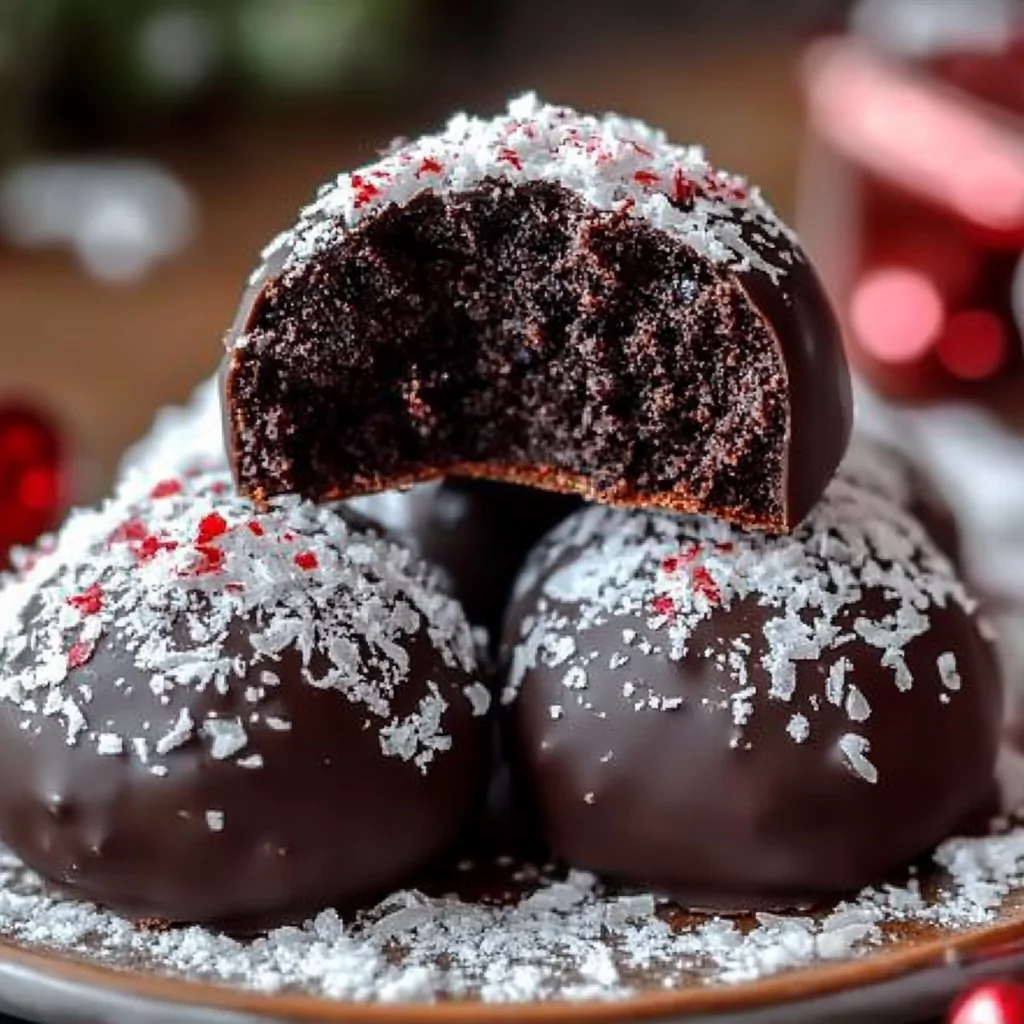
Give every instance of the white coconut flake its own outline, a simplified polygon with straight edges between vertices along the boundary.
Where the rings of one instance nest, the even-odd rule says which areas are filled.
[[[847,694],[845,705],[845,711],[850,720],[858,723],[865,721],[870,717],[871,711],[870,705],[863,693],[855,686],[851,686]]]
[[[475,682],[463,688],[463,692],[470,703],[473,715],[477,717],[482,717],[488,713],[492,703],[490,690],[481,682]]]
[[[208,719],[202,723],[202,732],[211,740],[210,753],[214,759],[221,760],[229,758],[244,748],[248,742],[248,737],[244,727],[238,717],[229,719]]]
[[[194,725],[188,709],[182,707],[174,724],[169,731],[159,738],[155,746],[156,753],[162,756],[182,745],[192,736]]]
[[[873,784],[878,783],[878,773],[877,769],[867,756],[870,750],[870,744],[868,740],[856,734],[848,733],[839,738],[838,744],[849,766],[855,773],[866,781]]]
[[[102,733],[98,735],[96,747],[97,751],[100,755],[117,755],[122,753],[124,749],[124,742],[122,737],[113,733]]]
[[[797,713],[791,716],[787,725],[787,731],[793,740],[797,743],[804,743],[810,734],[810,724],[806,716],[799,713]]]
[[[962,679],[957,668],[957,662],[955,654],[951,652],[945,652],[937,658],[937,665],[942,685],[952,691],[959,691],[962,686]]]

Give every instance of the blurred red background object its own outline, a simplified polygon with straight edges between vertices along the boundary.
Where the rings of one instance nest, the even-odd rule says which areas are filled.
[[[956,1003],[949,1017],[949,1024],[1024,1024],[1024,986],[1008,984],[985,984],[969,992]]]
[[[12,546],[31,543],[42,533],[56,525],[68,493],[63,443],[54,424],[27,403],[20,401],[0,402],[0,570],[9,568],[9,553]]]
[[[799,225],[844,318],[851,355],[859,370],[886,395],[895,399],[968,398],[1024,420],[1024,260],[1024,34],[1017,11],[1005,4],[978,2],[923,6],[911,3],[864,3],[853,22],[872,31],[815,44],[805,61],[803,81],[810,130],[805,156]],[[923,34],[924,16],[947,18],[945,23],[930,22]],[[962,17],[951,28],[950,20],[957,9]]]

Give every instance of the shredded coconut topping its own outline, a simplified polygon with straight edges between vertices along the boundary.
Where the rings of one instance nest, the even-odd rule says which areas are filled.
[[[166,766],[153,763],[198,736],[213,756],[258,769],[263,762],[249,750],[246,723],[238,718],[209,717],[198,723],[184,706],[161,735],[121,736],[110,722],[93,722],[73,670],[89,664],[101,644],[109,643],[133,661],[160,703],[181,686],[226,693],[232,679],[247,676],[252,663],[276,658],[289,649],[301,653],[304,681],[320,689],[334,690],[378,721],[383,753],[410,761],[423,770],[452,743],[443,728],[448,703],[435,684],[422,680],[425,694],[416,713],[399,720],[392,715],[391,700],[410,677],[409,640],[424,633],[442,663],[470,675],[452,699],[465,700],[475,715],[487,714],[489,701],[477,674],[476,647],[460,606],[441,591],[429,570],[401,545],[351,525],[337,511],[284,497],[263,512],[231,493],[227,478],[218,474],[160,481],[145,498],[116,497],[99,510],[74,512],[59,536],[17,556],[19,570],[0,591],[0,698],[18,705],[30,726],[40,715],[64,721],[69,745],[88,737],[100,754],[134,757],[156,774],[166,774]],[[255,722],[265,697],[280,681],[269,668],[245,694]],[[227,642],[243,621],[247,646]],[[290,723],[268,715],[267,727],[284,732]],[[102,679],[104,685],[123,686],[125,681]]]
[[[712,519],[591,507],[567,519],[536,549],[517,586],[517,598],[534,591],[537,611],[523,620],[502,699],[513,701],[528,670],[559,655],[566,686],[588,687],[582,652],[588,632],[622,622],[623,645],[658,651],[673,661],[690,654],[715,662],[732,688],[723,694],[721,706],[730,709],[735,729],[734,746],[758,710],[749,670],[755,657],[769,676],[769,698],[794,705],[785,731],[799,744],[815,733],[813,715],[827,704],[844,709],[851,726],[839,744],[846,765],[868,783],[878,780],[867,739],[856,731],[872,715],[869,699],[854,683],[853,663],[841,651],[856,638],[877,649],[879,666],[891,672],[892,684],[903,692],[915,686],[904,656],[908,644],[931,628],[930,612],[954,602],[969,614],[976,609],[950,565],[916,521],[884,497],[839,478],[795,534],[778,537],[746,531]],[[759,637],[715,635],[698,650],[690,650],[696,628],[743,601],[768,611]],[[952,652],[940,656],[930,683],[937,699],[961,686]],[[804,662],[819,662],[825,671],[822,692],[798,693],[797,667]],[[626,650],[608,660],[610,670],[622,670],[624,698],[635,690]],[[872,594],[881,611],[872,619],[865,617],[865,602]],[[636,703],[636,709],[662,707],[666,695]]]
[[[844,458],[837,472],[840,476],[885,498],[902,508],[909,508],[914,496],[914,485],[912,477],[912,464],[897,451],[855,430]]]
[[[215,374],[196,388],[186,405],[165,407],[158,412],[148,433],[125,453],[120,464],[116,488],[120,496],[139,499],[145,497],[157,482],[199,472],[227,471],[227,461],[224,449],[219,383]]]
[[[555,183],[576,194],[597,210],[621,212],[674,235],[705,257],[739,270],[754,268],[777,280],[794,258],[796,239],[758,192],[741,177],[713,168],[699,146],[670,145],[663,133],[639,121],[608,114],[600,117],[581,114],[569,108],[544,104],[531,92],[511,101],[505,114],[487,120],[457,113],[440,133],[397,147],[375,163],[340,176],[322,188],[316,201],[301,211],[297,226],[274,239],[263,253],[265,261],[286,249],[285,272],[295,269],[330,247],[367,217],[387,207],[404,205],[423,193],[464,193],[494,179],[519,183],[542,181]]]
[[[329,999],[363,1002],[430,1002],[440,999],[479,999],[488,1003],[625,999],[640,992],[714,985],[734,985],[824,962],[861,958],[902,937],[908,923],[948,931],[995,923],[1008,896],[1024,886],[1024,829],[1004,835],[946,842],[936,851],[934,877],[864,890],[857,897],[816,914],[759,914],[739,921],[712,916],[679,916],[650,893],[619,894],[602,888],[592,874],[572,870],[565,878],[524,866],[511,870],[519,894],[504,902],[468,902],[453,896],[429,896],[417,891],[399,891],[350,922],[328,909],[300,926],[280,928],[253,940],[241,941],[197,927],[144,930],[106,911],[51,894],[14,856],[0,848],[0,938],[110,966],[152,970],[170,976],[224,983],[260,993],[304,993]],[[214,832],[225,825],[219,811],[206,813],[207,826]]]

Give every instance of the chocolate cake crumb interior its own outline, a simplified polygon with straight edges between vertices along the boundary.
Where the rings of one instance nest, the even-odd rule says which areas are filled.
[[[294,274],[269,287],[235,368],[231,395],[252,421],[289,422],[282,461],[266,443],[272,432],[244,432],[243,480],[273,479],[273,488],[321,497],[342,496],[369,486],[368,467],[382,482],[420,478],[426,465],[498,476],[516,474],[546,484],[530,467],[548,466],[553,481],[613,500],[635,491],[678,491],[695,505],[746,509],[757,520],[782,517],[777,490],[786,421],[785,373],[775,344],[741,290],[676,241],[622,215],[595,213],[563,188],[543,181],[518,188],[492,181],[480,189],[444,200],[429,194],[387,210]]]

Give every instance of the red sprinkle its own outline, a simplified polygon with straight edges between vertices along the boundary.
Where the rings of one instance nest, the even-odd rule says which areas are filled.
[[[711,603],[716,604],[720,601],[720,592],[718,587],[708,570],[703,566],[699,566],[693,572],[693,588],[696,593],[701,594],[707,598]]]
[[[634,173],[634,180],[642,186],[652,186],[658,184],[661,179],[660,175],[653,171],[647,170],[639,170]]]
[[[319,564],[317,557],[313,552],[306,551],[298,553],[294,556],[294,564],[304,571],[311,571],[317,568]]]
[[[378,197],[381,193],[380,187],[358,174],[351,175],[351,184],[355,194],[355,207],[359,208],[371,202]]]
[[[698,544],[691,542],[685,547],[681,549],[678,555],[668,556],[662,560],[661,567],[664,572],[669,573],[674,573],[681,567],[690,564],[697,559],[700,553],[701,549]]]
[[[148,535],[148,531],[144,523],[138,519],[132,519],[123,523],[115,529],[110,538],[111,543],[137,542],[142,540]]]
[[[68,598],[66,603],[84,615],[97,615],[102,610],[103,600],[102,589],[98,583],[94,583],[81,593]]]
[[[652,604],[652,608],[655,613],[659,615],[670,616],[674,614],[676,610],[674,601],[669,597],[665,595],[660,595],[653,600]]]
[[[136,555],[140,562],[148,562],[162,551],[174,551],[178,546],[178,542],[171,540],[165,540],[155,535],[150,534],[142,538],[134,549]]]
[[[226,521],[219,513],[214,512],[208,514],[200,521],[197,539],[197,545],[205,545],[226,533],[228,529]]]
[[[221,570],[224,558],[224,554],[218,547],[211,545],[196,544],[196,549],[203,558],[194,570],[195,575],[208,575],[217,573]]]
[[[84,665],[92,658],[94,651],[94,645],[83,642],[75,642],[70,648],[67,654],[67,665],[68,669],[75,669]]]
[[[674,172],[672,186],[672,197],[673,201],[680,204],[688,202],[693,198],[696,192],[696,187],[686,174],[682,167],[677,167]]]
[[[443,165],[436,158],[427,156],[423,158],[416,173],[417,178],[431,173],[438,174],[443,172]]]
[[[262,525],[257,521],[253,520],[248,523],[247,527],[252,534],[257,537],[262,537],[265,535],[265,531]]]
[[[510,164],[517,170],[522,170],[522,162],[520,156],[516,151],[509,148],[502,148],[497,155],[497,159]]]
[[[734,552],[734,544],[731,542],[719,542],[715,544],[716,552],[726,554]]]
[[[173,479],[168,479],[157,483],[150,492],[150,498],[155,500],[174,496],[180,494],[182,490],[182,485],[180,481]]]
[[[282,540],[287,543],[291,543],[296,539],[296,535],[291,531],[287,531],[282,534]]]

